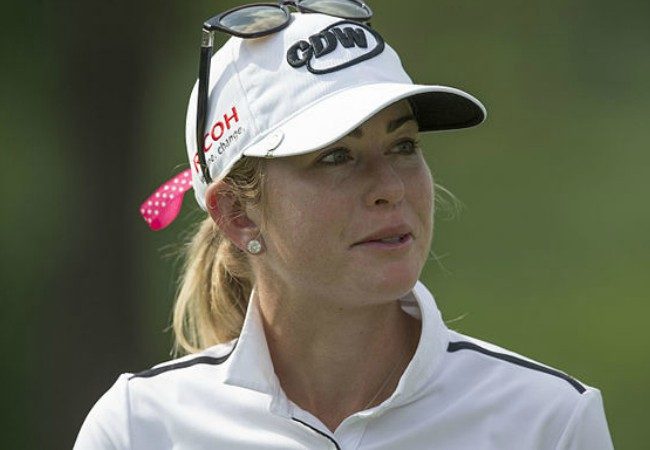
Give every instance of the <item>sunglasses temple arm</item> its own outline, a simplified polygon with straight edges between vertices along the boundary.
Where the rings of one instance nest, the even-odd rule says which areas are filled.
[[[196,131],[197,149],[197,154],[203,175],[207,185],[212,181],[207,166],[205,158],[203,134],[204,135],[206,121],[208,98],[208,88],[210,76],[210,66],[213,47],[213,32],[203,29],[202,36],[200,60],[198,88],[197,103],[197,127]]]

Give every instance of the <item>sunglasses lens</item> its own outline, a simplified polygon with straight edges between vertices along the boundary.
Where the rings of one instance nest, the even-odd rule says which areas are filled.
[[[254,34],[272,30],[284,24],[289,19],[282,8],[270,5],[261,5],[259,6],[250,6],[233,11],[225,16],[221,17],[219,24],[224,27],[234,32],[242,34]]]
[[[362,4],[353,0],[304,0],[297,3],[302,6],[312,11],[343,18],[356,19],[370,19],[372,14],[369,9]]]

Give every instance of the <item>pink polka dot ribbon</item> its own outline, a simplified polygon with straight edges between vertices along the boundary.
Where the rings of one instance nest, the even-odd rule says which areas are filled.
[[[155,231],[163,229],[173,222],[180,212],[185,192],[192,188],[192,180],[191,169],[187,169],[166,182],[161,186],[148,198],[143,202],[140,208],[140,213],[151,229]]]

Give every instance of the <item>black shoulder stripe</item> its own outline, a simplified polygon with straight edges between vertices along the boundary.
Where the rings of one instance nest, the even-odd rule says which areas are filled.
[[[219,365],[226,361],[232,353],[234,349],[224,356],[218,357],[202,356],[177,363],[163,366],[146,370],[132,375],[129,379],[138,378],[148,378],[173,370],[185,368],[199,364]]]
[[[576,380],[562,372],[507,354],[499,353],[488,350],[473,343],[462,341],[457,342],[450,342],[447,351],[450,352],[455,352],[461,350],[473,350],[486,355],[506,361],[519,366],[524,367],[551,375],[558,377],[566,381],[572,386],[581,394],[585,392],[586,388]]]

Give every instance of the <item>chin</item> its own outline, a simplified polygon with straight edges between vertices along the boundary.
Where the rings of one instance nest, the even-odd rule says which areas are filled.
[[[415,270],[407,267],[403,267],[395,270],[386,271],[378,277],[374,278],[374,288],[379,295],[390,297],[392,299],[400,298],[407,294],[415,285],[419,278],[421,270]]]

